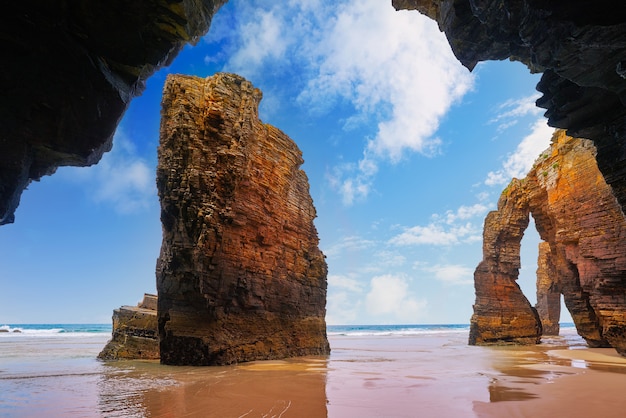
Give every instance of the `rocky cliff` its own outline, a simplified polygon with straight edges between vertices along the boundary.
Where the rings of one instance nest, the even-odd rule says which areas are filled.
[[[133,359],[159,359],[159,346],[157,320],[157,295],[145,294],[143,300],[136,306],[124,306],[114,310],[112,319],[113,321],[112,338],[97,357],[104,360]]]
[[[481,344],[509,342],[532,342],[541,336],[541,320],[549,332],[553,332],[557,313],[558,296],[562,294],[580,335],[593,347],[612,346],[622,355],[626,355],[626,227],[626,219],[615,197],[599,171],[595,159],[596,150],[591,141],[567,137],[563,131],[556,131],[551,147],[541,155],[528,175],[522,180],[515,179],[503,193],[498,204],[498,210],[490,213],[485,222],[483,260],[475,271],[476,303],[471,321],[470,344]],[[519,252],[521,237],[528,224],[528,214],[533,216],[539,235],[545,243],[541,244],[538,265],[538,315],[532,308],[515,283],[519,267]]]
[[[325,315],[327,266],[318,245],[318,236],[313,223],[316,213],[310,196],[307,177],[300,167],[303,162],[301,154],[295,143],[279,130],[258,120],[258,107],[262,94],[247,81],[233,74],[219,74],[205,79],[170,74],[165,84],[162,103],[161,137],[158,152],[157,185],[160,198],[163,242],[157,266],[158,313],[161,361],[168,364],[211,365],[312,354],[327,354],[329,350],[326,334]]]
[[[529,223],[529,209],[523,184],[518,180],[514,180],[500,198],[498,204],[498,210],[490,212],[485,219],[483,237],[483,259],[474,273],[476,300],[471,321],[469,344],[510,344],[535,344],[539,342],[541,334],[541,325],[536,310],[530,304],[516,282],[520,266],[520,249],[522,237]]]
[[[186,43],[195,41],[208,30],[212,16],[226,0],[149,0],[138,2],[119,0],[96,1],[74,0],[50,0],[44,1],[23,0],[4,5],[0,18],[0,92],[0,221],[0,225],[12,222],[23,190],[31,181],[53,173],[61,165],[85,166],[97,163],[104,152],[110,150],[115,129],[132,98],[142,93],[146,79],[162,66],[168,65]]]
[[[545,110],[551,126],[567,129],[569,135],[593,140],[597,149],[597,161],[607,183],[611,185],[622,208],[626,209],[626,9],[617,7],[611,2],[591,2],[584,0],[559,1],[551,0],[391,0],[396,9],[417,10],[435,20],[446,35],[455,55],[470,71],[480,61],[510,59],[523,62],[533,72],[544,72],[537,89],[544,94],[536,103]]]

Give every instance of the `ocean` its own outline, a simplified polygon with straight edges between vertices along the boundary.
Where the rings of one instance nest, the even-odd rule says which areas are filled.
[[[154,361],[99,361],[96,356],[110,338],[111,326],[107,324],[5,324],[0,327],[0,417],[283,417],[473,417],[510,416],[508,408],[521,411],[549,398],[541,395],[541,390],[554,390],[554,382],[574,382],[579,385],[568,390],[592,391],[596,399],[604,399],[622,412],[626,406],[620,391],[619,400],[612,387],[602,386],[604,381],[626,388],[626,360],[588,349],[571,324],[562,324],[561,336],[545,338],[540,345],[528,347],[472,347],[467,345],[469,326],[465,324],[441,325],[372,325],[328,326],[331,356],[306,357],[275,361],[261,361],[221,367],[184,367],[164,366]],[[594,358],[569,358],[567,353],[588,353]],[[575,414],[589,407],[571,400]],[[559,398],[558,393],[549,396],[555,403]],[[612,416],[610,408],[603,416]]]

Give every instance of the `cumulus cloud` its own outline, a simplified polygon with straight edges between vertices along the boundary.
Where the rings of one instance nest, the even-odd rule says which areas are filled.
[[[520,118],[530,115],[539,115],[544,111],[537,107],[535,102],[541,95],[538,93],[531,94],[533,95],[518,99],[511,99],[498,106],[497,111],[497,115],[488,122],[492,124],[498,122],[498,131],[500,132],[506,130],[507,128],[516,124]]]
[[[346,163],[333,167],[330,171],[326,173],[326,178],[330,186],[339,193],[342,198],[342,203],[348,207],[357,201],[362,201],[369,195],[373,186],[373,179],[378,170],[378,164],[373,160],[364,158],[357,163]]]
[[[270,10],[256,9],[251,11],[251,18],[247,20],[239,29],[243,43],[240,47],[231,57],[229,64],[235,72],[245,72],[251,69],[260,67],[267,60],[279,60],[284,59],[284,55],[290,42],[290,38],[283,35],[287,32],[285,26],[287,23],[282,15],[276,10]]]
[[[422,267],[423,270],[433,273],[436,279],[449,284],[466,285],[473,284],[473,269],[462,265],[451,264],[447,265],[441,265],[437,264],[437,265]]]
[[[344,275],[329,274],[328,277],[328,285],[334,287],[344,289],[353,292],[360,292],[364,289],[362,283],[358,280],[354,274]]]
[[[344,291],[334,291],[328,293],[327,300],[327,308],[326,321],[329,325],[346,324],[353,323],[359,316],[359,311],[361,304],[359,300],[353,297],[353,295]]]
[[[546,120],[542,118],[538,120],[534,123],[530,134],[523,138],[517,147],[514,153],[508,156],[501,169],[489,172],[485,180],[485,184],[489,186],[502,185],[508,184],[512,178],[523,178],[528,173],[537,157],[547,148],[549,147],[554,128],[549,127]]]
[[[114,138],[114,146],[112,151],[105,154],[97,165],[87,168],[68,168],[65,174],[72,181],[91,183],[89,190],[89,196],[96,202],[112,206],[117,213],[124,214],[137,213],[147,209],[157,201],[154,169],[148,165],[147,161],[138,156],[133,142],[122,129],[118,129]]]
[[[447,246],[457,244],[464,242],[474,242],[481,239],[479,232],[473,224],[469,223],[459,225],[449,226],[438,223],[431,223],[425,226],[415,226],[408,228],[403,232],[390,239],[388,243],[392,245],[402,246],[417,245],[424,245]]]
[[[408,323],[415,323],[423,313],[426,307],[426,301],[417,299],[410,293],[409,288],[408,279],[403,275],[397,275],[387,274],[371,278],[370,291],[366,297],[366,308],[369,313],[376,316],[385,316],[392,320]]]
[[[455,211],[447,211],[444,215],[437,214],[431,215],[431,222],[426,225],[419,225],[405,228],[403,232],[391,238],[387,243],[396,246],[426,245],[447,246],[459,244],[476,242],[482,240],[480,227],[469,221],[474,218],[482,218],[489,208],[481,203],[477,203],[470,206],[463,205]]]
[[[481,203],[477,203],[473,205],[469,206],[462,205],[455,211],[447,211],[444,217],[447,224],[453,224],[459,220],[465,220],[473,218],[482,215],[487,212],[488,208],[487,206]]]
[[[331,245],[330,247],[322,249],[325,255],[330,258],[335,257],[347,252],[361,251],[365,249],[370,248],[375,245],[375,242],[371,240],[368,240],[358,236],[347,236],[341,238],[341,240]]]
[[[355,113],[347,118],[345,128],[351,129],[365,121],[372,121],[377,126],[370,138],[363,138],[363,157],[352,165],[345,165],[331,171],[327,178],[334,190],[342,196],[344,204],[350,205],[367,197],[371,191],[380,160],[398,162],[409,151],[433,156],[438,153],[441,141],[435,135],[442,117],[473,86],[473,77],[455,58],[444,36],[438,29],[436,23],[416,12],[396,12],[389,3],[377,0],[320,1],[303,2],[234,2],[237,12],[233,22],[237,38],[232,41],[231,58],[225,69],[248,76],[254,74],[275,74],[285,71],[298,71],[299,85],[291,86],[296,92],[297,102],[318,114],[331,111],[336,103],[350,103]]]
[[[340,6],[336,15],[322,37],[316,50],[319,71],[299,97],[302,101],[325,102],[337,96],[350,100],[358,111],[375,114],[380,111],[377,135],[368,142],[367,149],[374,155],[396,161],[408,150],[431,154],[437,150],[440,141],[432,136],[438,127],[440,118],[446,113],[450,106],[471,88],[473,78],[454,57],[446,40],[433,21],[417,13],[396,12],[389,4],[376,0],[358,2],[350,1]],[[421,42],[425,38],[430,42]]]

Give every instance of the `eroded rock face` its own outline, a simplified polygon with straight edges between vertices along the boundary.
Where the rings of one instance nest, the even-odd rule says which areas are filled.
[[[157,179],[163,229],[163,242],[157,268],[158,309],[161,361],[168,364],[213,365],[254,360],[329,353],[326,335],[325,314],[327,266],[318,245],[318,237],[313,222],[316,215],[310,195],[307,177],[300,167],[303,162],[301,153],[293,141],[277,129],[258,120],[258,107],[262,93],[241,77],[231,74],[218,74],[206,79],[176,75],[169,75],[163,92],[161,133]]]
[[[104,360],[135,359],[159,359],[159,346],[157,320],[157,295],[145,294],[143,300],[136,307],[130,306],[123,306],[113,312],[113,323],[112,338],[97,357]]]
[[[557,274],[552,259],[552,251],[548,242],[540,242],[538,252],[538,263],[536,288],[537,301],[536,308],[541,322],[543,335],[559,335],[560,327],[559,323],[561,311],[561,289]]]
[[[562,294],[580,335],[593,347],[612,346],[622,355],[626,355],[626,232],[626,220],[615,197],[599,171],[594,157],[596,151],[591,141],[567,137],[563,131],[556,131],[550,149],[543,153],[525,179],[513,181],[503,194],[496,212],[490,213],[485,224],[484,260],[475,272],[477,302],[473,314],[470,342],[478,344],[494,342],[492,335],[497,334],[499,340],[506,341],[517,337],[517,332],[531,333],[540,327],[540,321],[511,331],[510,323],[528,315],[528,309],[509,308],[502,300],[502,290],[481,267],[485,262],[490,265],[489,273],[504,271],[513,272],[506,279],[516,281],[519,258],[519,226],[525,221],[517,221],[506,213],[519,213],[520,219],[532,213],[539,235],[547,244],[540,247],[538,282],[538,306],[544,321],[555,321],[555,294]],[[505,223],[490,223],[489,219],[504,219]],[[515,287],[510,283],[507,289]],[[500,324],[496,318],[501,315]],[[488,323],[489,329],[482,323]]]
[[[187,42],[194,42],[208,30],[212,16],[226,0],[152,0],[137,2],[118,0],[98,1],[24,0],[6,5],[0,15],[0,54],[3,58],[0,65],[0,225],[13,222],[22,191],[32,181],[53,173],[60,166],[87,166],[97,163],[104,152],[110,150],[115,129],[132,98],[142,93],[146,79],[162,66],[168,65]]]
[[[483,259],[474,272],[476,301],[473,307],[474,313],[470,322],[469,344],[537,344],[541,339],[541,325],[537,312],[523,294],[516,281],[521,266],[520,257],[521,238],[529,223],[529,207],[523,184],[515,179],[503,193],[498,202],[498,210],[490,212],[485,219],[483,237]]]
[[[536,103],[545,110],[551,126],[567,129],[569,135],[592,139],[596,145],[598,165],[607,183],[611,185],[622,208],[626,208],[626,9],[592,3],[581,0],[564,1],[544,0],[391,0],[396,9],[417,10],[435,20],[446,35],[455,55],[470,71],[480,61],[510,59],[523,62],[533,72],[544,72],[537,89],[544,94]]]

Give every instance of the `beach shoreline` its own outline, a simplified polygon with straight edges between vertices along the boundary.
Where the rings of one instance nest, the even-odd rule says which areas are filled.
[[[626,384],[626,360],[610,349],[589,349],[572,336],[546,338],[542,345],[522,347],[481,347],[467,346],[467,330],[443,331],[427,333],[357,335],[330,333],[331,355],[327,357],[305,357],[276,361],[261,361],[221,367],[186,367],[164,366],[155,361],[98,361],[95,357],[110,336],[102,333],[88,337],[4,335],[0,340],[0,416],[15,417],[45,416],[168,417],[182,416],[239,417],[274,416],[279,417],[417,417],[588,416],[621,417],[626,404],[621,393]]]

